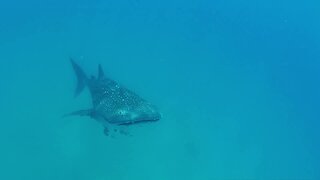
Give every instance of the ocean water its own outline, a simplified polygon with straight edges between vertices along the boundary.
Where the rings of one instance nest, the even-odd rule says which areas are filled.
[[[255,179],[320,179],[320,130],[320,4],[317,0],[295,1],[284,0],[272,1],[172,0],[153,1],[141,0],[74,0],[66,1],[14,0],[0,2],[0,112],[1,116],[0,135],[0,179],[17,180],[126,180],[130,179],[149,180],[172,180]],[[159,122],[129,127],[131,136],[117,136],[113,138],[104,136],[102,125],[87,117],[60,118],[63,114],[92,106],[89,91],[85,90],[79,97],[74,98],[76,79],[69,61],[70,57],[75,58],[88,74],[96,74],[99,62],[103,67],[106,75],[132,90],[158,107],[163,117]]]

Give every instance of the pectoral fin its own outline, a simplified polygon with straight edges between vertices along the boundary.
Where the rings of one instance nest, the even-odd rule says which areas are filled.
[[[81,110],[72,112],[72,113],[66,114],[62,117],[75,116],[88,116],[92,117],[94,113],[92,112],[95,112],[91,109],[87,109],[85,110]]]

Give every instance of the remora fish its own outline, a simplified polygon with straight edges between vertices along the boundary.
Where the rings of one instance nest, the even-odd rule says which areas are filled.
[[[89,109],[76,111],[71,113],[66,116],[73,115],[88,116],[101,122],[105,126],[104,132],[107,136],[109,133],[108,125],[125,126],[133,125],[135,124],[149,122],[154,122],[160,120],[161,116],[156,107],[133,92],[122,86],[116,82],[112,80],[105,77],[104,73],[100,64],[98,68],[98,77],[91,76],[89,79],[84,72],[78,64],[76,64],[74,60],[70,59],[73,68],[77,77],[77,86],[75,92],[75,96],[77,96],[82,92],[85,87],[88,87],[92,98],[93,107]]]

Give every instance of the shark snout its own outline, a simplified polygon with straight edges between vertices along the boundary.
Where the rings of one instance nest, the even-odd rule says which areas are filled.
[[[135,123],[146,122],[148,122],[157,121],[161,119],[161,114],[154,108],[150,108],[140,111],[133,111],[131,114],[131,121]]]
[[[135,119],[135,121],[157,121],[161,119],[161,114],[157,112],[151,112],[153,113],[148,113],[142,114]]]
[[[118,110],[117,116],[114,118],[116,118],[119,125],[127,125],[150,122],[154,122],[159,120],[161,119],[161,115],[155,107],[145,107],[143,108],[138,108],[134,110],[129,111],[127,110]]]

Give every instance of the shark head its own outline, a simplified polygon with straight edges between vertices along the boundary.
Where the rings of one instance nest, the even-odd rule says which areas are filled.
[[[142,104],[133,108],[120,108],[115,111],[111,117],[111,123],[115,122],[116,124],[121,125],[129,125],[138,124],[157,121],[161,119],[161,115],[158,111],[156,107],[151,104],[147,103]]]

